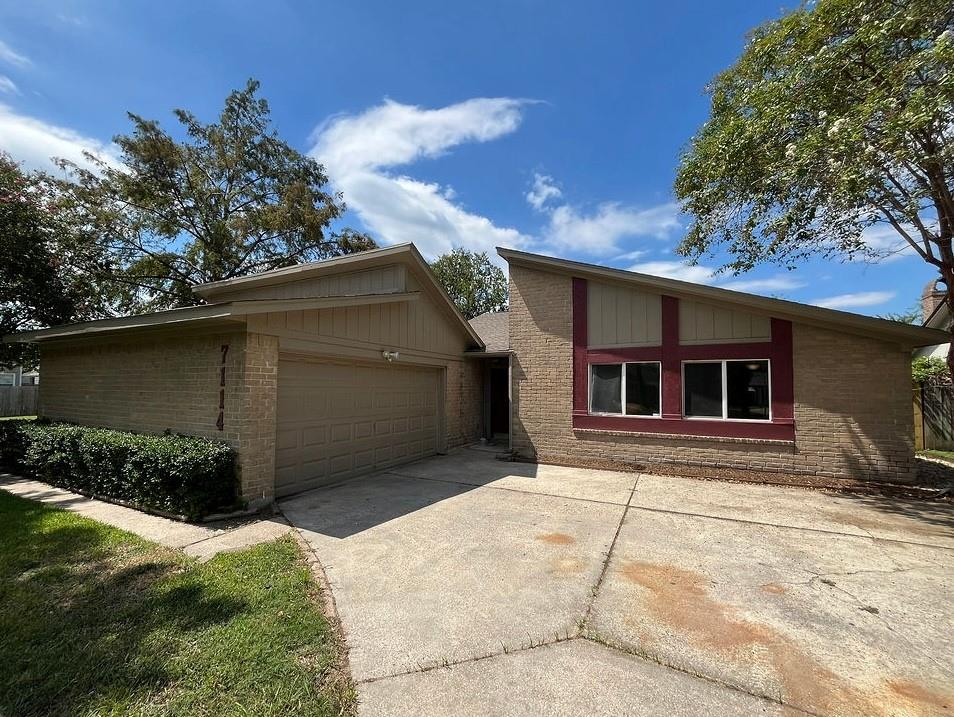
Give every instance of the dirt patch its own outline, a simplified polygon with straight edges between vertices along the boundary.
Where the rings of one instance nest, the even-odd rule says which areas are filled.
[[[576,539],[568,534],[556,532],[551,533],[541,534],[536,536],[536,540],[552,545],[571,545],[576,543]]]
[[[685,636],[699,648],[716,651],[724,657],[757,673],[769,666],[777,677],[783,701],[799,708],[824,714],[876,716],[937,714],[938,704],[950,705],[950,697],[935,693],[913,682],[886,682],[881,690],[862,690],[851,685],[802,649],[794,640],[768,625],[752,621],[739,615],[735,608],[713,599],[708,593],[708,580],[700,574],[673,566],[640,561],[629,561],[621,569],[623,578],[645,590],[645,605],[656,619]]]

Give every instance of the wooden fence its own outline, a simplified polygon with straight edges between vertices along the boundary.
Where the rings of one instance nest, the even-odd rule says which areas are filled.
[[[914,389],[914,420],[916,449],[954,450],[954,388],[950,385],[936,385],[926,384]]]
[[[0,417],[13,416],[31,416],[37,414],[37,399],[39,386],[34,385],[26,386],[0,386]]]

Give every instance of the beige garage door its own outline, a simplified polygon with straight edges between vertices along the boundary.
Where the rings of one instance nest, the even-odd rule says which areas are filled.
[[[371,471],[418,459],[438,452],[438,411],[439,370],[416,368],[398,364],[371,365],[290,360],[280,360],[279,365],[276,460],[276,494],[283,496]]]

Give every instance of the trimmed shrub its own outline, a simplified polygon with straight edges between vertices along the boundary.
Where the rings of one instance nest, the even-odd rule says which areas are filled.
[[[18,426],[0,434],[3,445],[0,458],[8,468],[23,472],[45,482],[81,493],[124,501],[145,508],[151,508],[196,519],[214,512],[232,509],[238,506],[238,486],[233,449],[225,444],[205,439],[176,435],[148,435],[61,423],[17,421]]]
[[[0,421],[0,469],[15,471],[22,470],[22,460],[26,450],[25,437],[23,430],[24,426],[36,423],[36,418],[7,418]]]

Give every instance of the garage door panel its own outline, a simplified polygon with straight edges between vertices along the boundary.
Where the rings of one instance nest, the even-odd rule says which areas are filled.
[[[440,374],[438,370],[393,365],[385,366],[283,360],[279,363],[278,417],[276,455],[276,494],[282,496],[359,474],[388,467],[437,453],[439,423],[437,411]]]
[[[318,446],[327,443],[327,427],[322,425],[320,426],[306,426],[301,429],[302,443],[303,446]]]

